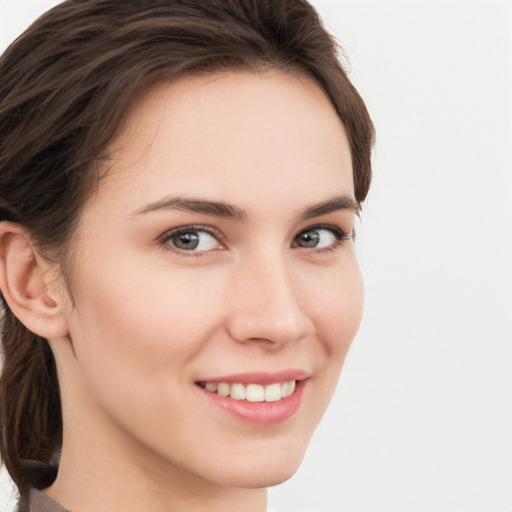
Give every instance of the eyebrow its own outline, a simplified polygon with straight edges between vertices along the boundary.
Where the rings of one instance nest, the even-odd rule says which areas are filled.
[[[134,215],[144,214],[160,210],[180,210],[187,211],[236,220],[240,221],[245,219],[247,215],[245,211],[236,206],[222,202],[190,198],[186,198],[178,196],[170,196],[149,204],[140,209],[135,211]]]
[[[187,198],[178,196],[170,196],[149,204],[133,212],[134,216],[161,210],[179,210],[205,214],[205,215],[226,218],[238,221],[244,221],[247,217],[247,212],[237,206],[222,202],[202,199]],[[325,201],[308,207],[302,211],[299,218],[301,222],[341,210],[348,210],[358,214],[361,208],[352,196],[344,195],[335,196]]]
[[[302,211],[300,217],[300,221],[305,221],[317,217],[325,215],[342,210],[348,210],[353,212],[358,215],[360,211],[360,206],[353,197],[343,194],[344,195],[335,196],[328,200],[311,206]]]

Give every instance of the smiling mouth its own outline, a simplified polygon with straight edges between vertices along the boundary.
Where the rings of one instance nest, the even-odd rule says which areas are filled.
[[[294,393],[296,386],[296,380],[291,380],[267,385],[255,384],[228,383],[220,382],[197,382],[196,384],[207,391],[225,397],[230,397],[235,400],[251,402],[275,402],[288,397]]]

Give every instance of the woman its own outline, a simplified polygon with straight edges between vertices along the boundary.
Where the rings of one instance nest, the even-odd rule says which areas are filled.
[[[362,283],[353,248],[353,221],[368,191],[373,128],[365,107],[337,59],[337,48],[309,4],[301,0],[152,0],[68,0],[45,14],[4,54],[0,64],[0,282],[5,308],[2,335],[4,366],[0,385],[1,457],[21,494],[21,510],[126,511],[266,510],[266,488],[293,475],[333,392],[344,359],[359,324],[362,307]]]

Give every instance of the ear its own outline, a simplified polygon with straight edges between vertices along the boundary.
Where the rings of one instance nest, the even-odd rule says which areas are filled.
[[[44,261],[33,247],[28,232],[20,225],[5,221],[0,223],[0,289],[4,298],[13,314],[31,331],[47,339],[54,339],[67,336],[67,324],[65,315],[64,300],[57,291],[55,281],[50,285],[46,282],[47,272],[51,266]]]

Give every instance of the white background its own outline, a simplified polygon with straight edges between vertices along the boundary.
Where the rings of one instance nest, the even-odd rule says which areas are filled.
[[[366,310],[361,330],[348,357],[336,395],[313,440],[301,470],[290,481],[270,491],[270,505],[281,512],[512,512],[512,215],[512,0],[453,1],[389,0],[315,0],[328,28],[337,36],[349,56],[353,80],[366,101],[379,133],[375,154],[375,177],[357,242],[366,284]],[[55,2],[39,0],[0,0],[0,49],[4,48],[31,20]],[[9,486],[5,479],[0,494],[0,512],[8,509]]]

